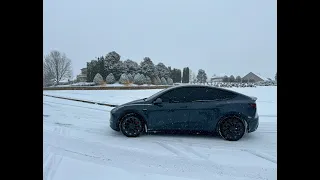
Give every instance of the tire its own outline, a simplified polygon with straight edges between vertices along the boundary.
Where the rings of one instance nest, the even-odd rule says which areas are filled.
[[[240,119],[236,117],[230,117],[221,121],[221,123],[219,123],[219,133],[222,138],[229,141],[237,141],[241,139],[244,135],[246,131],[246,127],[243,121]]]
[[[144,126],[143,122],[136,114],[132,113],[125,115],[122,119],[119,125],[120,127],[121,132],[126,136],[129,137],[138,137],[143,130],[143,126]]]

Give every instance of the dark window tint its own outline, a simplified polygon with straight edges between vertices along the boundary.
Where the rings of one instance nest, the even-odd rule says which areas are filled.
[[[174,89],[162,95],[161,95],[160,99],[161,98],[163,102],[175,103],[179,103],[186,102],[186,99],[187,101],[189,94],[190,96],[190,92],[188,88],[176,88],[178,89]]]
[[[192,88],[191,93],[190,97],[189,95],[188,101],[206,101],[221,100],[225,100],[234,98],[236,95],[234,93],[218,89],[212,88],[206,88],[200,87],[198,88]]]

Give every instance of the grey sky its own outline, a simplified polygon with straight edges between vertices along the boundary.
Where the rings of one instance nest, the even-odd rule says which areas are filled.
[[[270,0],[89,0],[44,0],[44,55],[54,49],[64,52],[72,60],[74,76],[80,73],[81,68],[86,67],[86,63],[98,56],[105,55],[111,51],[115,51],[121,55],[121,60],[131,59],[139,63],[148,55],[155,64],[162,62],[167,66],[177,68],[190,67],[192,71],[197,73],[199,68],[204,69],[209,77],[215,74],[220,74],[224,73],[242,76],[251,71],[273,78],[276,72],[277,65],[276,48],[276,0]]]

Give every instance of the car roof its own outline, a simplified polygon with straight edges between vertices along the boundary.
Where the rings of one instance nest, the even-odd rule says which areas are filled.
[[[184,85],[179,85],[168,88],[166,89],[169,90],[180,88],[189,87],[201,87],[206,88],[219,89],[219,90],[231,92],[239,95],[245,96],[247,96],[243,94],[235,91],[230,90],[223,88],[211,86],[206,85],[202,85],[188,84],[182,84]]]
[[[229,91],[231,91],[223,88],[222,88],[211,86],[206,85],[202,85],[188,84],[182,84],[184,85],[179,85],[168,88],[166,89],[184,88],[182,87],[197,87],[210,88],[219,89]]]

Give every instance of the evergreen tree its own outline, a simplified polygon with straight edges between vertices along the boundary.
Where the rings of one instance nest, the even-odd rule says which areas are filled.
[[[223,82],[229,82],[229,77],[225,75],[223,78]]]
[[[182,79],[182,83],[189,83],[189,68],[187,67],[185,68],[183,68],[183,74]]]
[[[140,69],[139,65],[137,65],[139,64],[129,59],[127,59],[127,60],[123,62],[127,70],[127,73],[130,73],[131,75],[137,73],[139,73]]]
[[[161,83],[161,82],[160,78],[156,75],[153,79],[152,77],[152,81],[154,85],[160,85]]]
[[[133,79],[134,75],[133,77],[130,73],[126,76],[128,77],[130,83],[134,82],[133,81]]]
[[[235,78],[232,74],[229,79],[230,82],[235,82]]]
[[[200,69],[199,69],[197,77],[197,81],[200,83],[205,83],[207,79],[207,76],[204,70]]]
[[[146,84],[150,85],[151,84],[152,84],[151,78],[148,76],[146,76]]]
[[[141,74],[137,73],[134,77],[134,84],[140,85],[144,84],[144,76]]]
[[[172,71],[172,77],[173,83],[181,83],[181,70],[179,69],[175,69],[175,67]]]
[[[241,82],[241,77],[239,76],[236,77],[236,82]]]
[[[91,62],[87,63],[87,82],[93,82],[93,80],[96,74],[99,73],[99,69],[98,62],[97,60],[91,60]]]
[[[190,81],[189,77],[190,75],[190,71],[189,67],[186,67],[186,80],[185,78],[186,83],[189,83]]]
[[[149,57],[145,57],[141,63],[140,64],[140,68],[141,74],[143,74],[150,77],[153,77],[158,74],[154,65],[152,61]]]
[[[118,64],[120,60],[120,55],[114,51],[112,51],[107,54],[104,59],[104,73],[107,74],[113,73],[116,79],[119,79],[122,73],[120,73],[118,69],[120,65]]]
[[[168,66],[169,76],[172,80],[172,70],[170,66]]]
[[[167,79],[167,84],[169,85],[173,85],[173,81],[170,77],[168,78]]]
[[[103,80],[102,76],[98,73],[97,73],[94,78],[93,81],[94,83],[98,85],[102,85],[103,84]]]
[[[165,78],[163,76],[161,79],[161,85],[167,85],[167,82]]]
[[[100,57],[99,57],[97,62],[98,68],[97,66],[98,72],[103,78],[104,80],[106,78],[107,74],[105,73],[104,62],[104,57],[102,56]]]
[[[120,77],[119,82],[121,84],[129,84],[129,79],[127,75],[126,74],[122,74]]]
[[[155,68],[157,73],[159,74],[156,74],[160,77],[168,78],[170,74],[169,69],[162,63],[160,63],[156,65]]]
[[[106,83],[109,84],[114,84],[116,82],[115,78],[111,72],[106,78]]]

